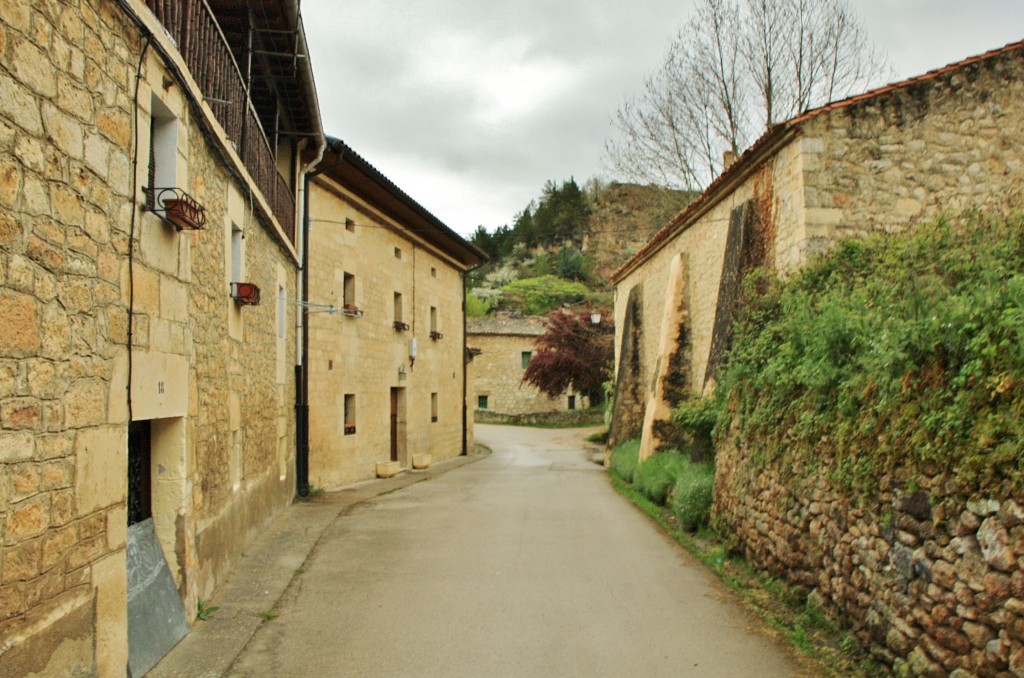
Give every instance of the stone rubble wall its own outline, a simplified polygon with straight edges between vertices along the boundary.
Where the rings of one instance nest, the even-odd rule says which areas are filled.
[[[973,500],[936,469],[901,469],[881,479],[879,494],[859,500],[843,492],[827,481],[831,468],[822,460],[810,480],[801,468],[760,467],[748,457],[750,452],[726,441],[717,449],[714,520],[755,567],[764,569],[810,593],[829,612],[850,625],[860,639],[876,649],[876,656],[897,668],[905,665],[913,676],[1024,676],[1024,504],[1009,492]]]

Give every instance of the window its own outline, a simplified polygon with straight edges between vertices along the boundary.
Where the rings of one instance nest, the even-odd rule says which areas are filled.
[[[484,410],[488,409],[489,401],[488,403],[489,397],[488,395],[479,395],[478,398],[478,409]]]
[[[438,340],[444,337],[438,328],[438,317],[437,308],[431,305],[430,310],[430,338],[433,340]]]
[[[568,398],[568,410],[576,410],[576,396],[571,394]]]
[[[286,325],[286,315],[287,311],[286,294],[284,287],[279,284],[278,295],[278,339],[285,339]]]
[[[344,394],[344,435],[356,434],[356,405],[355,394]]]
[[[436,278],[437,276],[437,271],[436,267],[431,267],[431,277]]]
[[[156,204],[158,191],[152,189],[175,187],[177,182],[177,120],[174,114],[155,94],[151,101],[151,127],[148,187],[146,199],[148,208],[160,207]]]
[[[345,272],[343,279],[343,303],[345,307],[355,307],[355,275]]]
[[[345,227],[347,231],[351,232],[355,232],[355,222],[349,218],[345,218]]]
[[[431,393],[431,422],[438,422],[438,393]]]
[[[402,259],[402,251],[399,247],[395,247],[394,250],[394,255],[396,259]]]
[[[243,282],[243,253],[244,237],[243,232],[240,227],[233,223],[231,227],[231,282]]]
[[[528,366],[532,356],[532,352],[528,351],[521,352],[521,365],[522,369],[526,369]]]
[[[410,326],[403,321],[403,305],[402,294],[398,292],[394,292],[394,327],[396,331],[407,331]]]

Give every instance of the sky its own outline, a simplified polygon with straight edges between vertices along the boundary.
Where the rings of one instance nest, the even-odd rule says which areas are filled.
[[[612,120],[621,102],[641,91],[645,78],[656,70],[671,40],[690,15],[695,0],[518,0],[511,2],[469,0],[302,0],[301,6],[325,132],[344,141],[416,201],[457,232],[468,236],[479,224],[490,230],[513,222],[516,214],[539,196],[546,180],[558,182],[574,177],[580,184],[594,176],[613,179],[601,160],[606,139],[613,133]],[[875,43],[888,57],[896,72],[890,80],[904,79],[1024,38],[1024,0],[851,0]]]

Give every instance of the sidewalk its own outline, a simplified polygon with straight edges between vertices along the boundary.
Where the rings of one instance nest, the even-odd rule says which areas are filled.
[[[404,472],[392,478],[366,481],[289,506],[254,543],[247,548],[226,582],[208,605],[220,607],[206,622],[197,622],[186,637],[147,674],[146,678],[218,678],[226,674],[260,626],[265,622],[264,613],[273,609],[330,524],[357,505],[379,496],[431,478],[485,457],[489,453],[478,446],[472,455],[435,463],[425,470]]]

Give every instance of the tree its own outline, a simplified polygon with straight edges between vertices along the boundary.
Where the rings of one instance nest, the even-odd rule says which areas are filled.
[[[538,349],[531,359],[522,379],[522,383],[529,383],[550,397],[558,397],[570,388],[589,397],[592,406],[603,402],[603,384],[610,379],[614,351],[613,346],[613,336],[608,330],[608,324],[592,324],[590,311],[569,312],[562,308],[548,314],[545,320],[546,332],[536,339],[535,345]]]
[[[620,105],[614,120],[618,135],[606,143],[605,160],[612,170],[632,180],[685,189],[701,189],[722,171],[725,151],[737,154],[760,136],[764,130],[803,111],[869,88],[870,83],[891,72],[886,59],[874,49],[860,20],[846,0],[699,0],[697,10],[671,43],[662,66],[645,82],[641,95]]]

